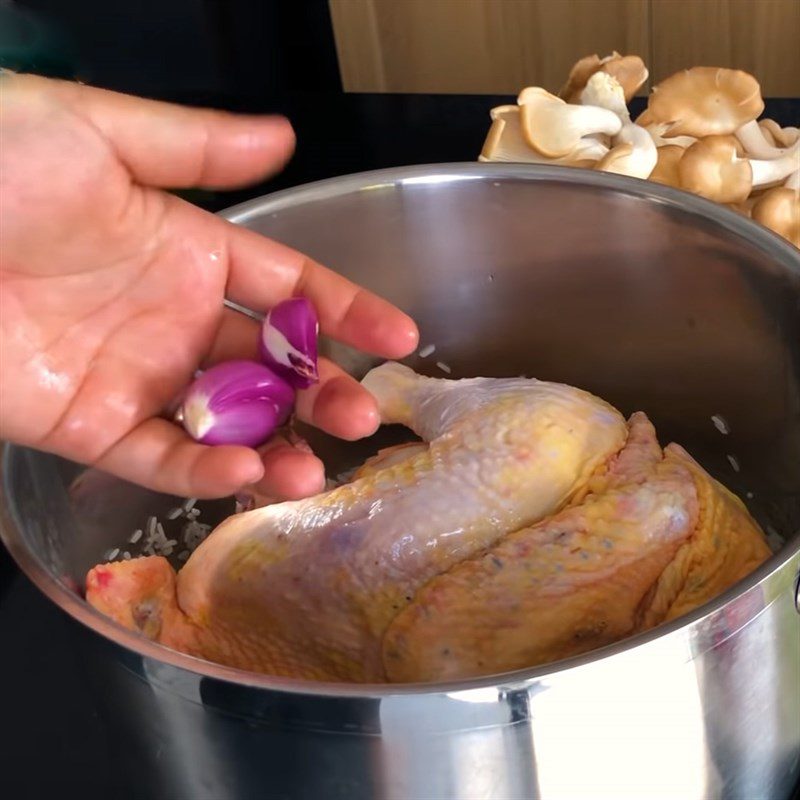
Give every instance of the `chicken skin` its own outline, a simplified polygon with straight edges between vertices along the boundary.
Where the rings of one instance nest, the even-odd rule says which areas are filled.
[[[152,557],[96,566],[87,577],[87,601],[118,622],[178,651],[247,670],[306,679],[360,682],[415,682],[469,677],[534,666],[595,648],[686,613],[735,583],[770,555],[765,538],[742,504],[675,444],[661,450],[653,427],[642,413],[626,419],[605,402],[577,388],[529,379],[431,379],[391,362],[369,372],[363,383],[377,399],[383,424],[405,424],[424,441],[387,450],[365,463],[349,483],[306,500],[272,505],[229,517],[201,544],[177,575],[165,558]]]

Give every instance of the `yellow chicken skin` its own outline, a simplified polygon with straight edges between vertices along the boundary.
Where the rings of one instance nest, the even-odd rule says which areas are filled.
[[[662,452],[648,418],[638,413],[628,422],[606,402],[573,387],[527,379],[442,380],[423,377],[398,364],[384,364],[365,377],[364,384],[376,397],[383,422],[405,424],[425,441],[383,451],[360,468],[351,483],[303,501],[273,505],[230,517],[207,538],[176,576],[166,559],[153,557],[96,566],[87,577],[87,601],[111,618],[173,649],[238,668],[296,678],[366,682],[427,681],[488,674],[540,664],[595,648],[684,613],[730,586],[771,554],[762,533],[739,501],[708,476],[682,449],[672,444]]]

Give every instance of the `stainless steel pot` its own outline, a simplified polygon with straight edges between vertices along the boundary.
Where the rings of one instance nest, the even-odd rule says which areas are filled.
[[[698,798],[783,798],[800,776],[800,619],[796,597],[800,555],[800,252],[759,226],[715,204],[654,184],[569,168],[465,164],[397,169],[336,179],[252,201],[229,211],[227,218],[297,247],[401,305],[421,323],[422,344],[436,344],[435,356],[410,361],[419,370],[437,372],[436,361],[446,362],[455,376],[521,374],[573,383],[593,391],[627,412],[643,408],[664,438],[682,442],[718,477],[747,499],[756,517],[786,539],[772,560],[723,596],[681,620],[594,653],[543,668],[459,684],[396,687],[316,685],[236,672],[157,647],[96,614],[73,589],[90,565],[141,523],[141,514],[162,512],[175,500],[117,484],[76,507],[65,490],[76,468],[55,458],[13,447],[5,451],[2,537],[21,566],[47,595],[79,622],[88,667],[115,723],[120,747],[146,798],[398,798]],[[319,437],[314,441],[334,472],[361,457],[374,443],[349,446]],[[358,374],[370,361],[341,348],[330,350]],[[711,421],[713,414],[725,417],[731,432],[724,436]],[[219,504],[205,515],[226,513]]]

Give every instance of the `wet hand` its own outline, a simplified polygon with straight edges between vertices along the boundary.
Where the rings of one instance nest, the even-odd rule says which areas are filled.
[[[92,465],[148,487],[185,496],[209,497],[227,495],[250,483],[271,497],[299,497],[321,490],[324,479],[321,462],[309,451],[278,440],[260,452],[237,446],[208,447],[197,443],[166,417],[169,407],[197,369],[230,358],[255,357],[258,323],[223,307],[224,297],[261,312],[288,296],[304,295],[315,304],[324,334],[385,358],[400,358],[417,345],[416,325],[396,308],[288,247],[216,217],[163,190],[182,187],[229,188],[255,182],[280,169],[293,152],[294,135],[287,120],[277,117],[248,117],[179,107],[33,76],[2,76],[1,218],[3,239],[0,261],[0,437]],[[375,403],[357,382],[323,358],[319,383],[298,396],[299,417],[334,435],[349,439],[370,435],[379,424]]]

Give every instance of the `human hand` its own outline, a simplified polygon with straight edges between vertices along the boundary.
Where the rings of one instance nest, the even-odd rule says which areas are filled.
[[[293,151],[295,137],[287,120],[275,117],[248,117],[179,107],[24,74],[1,77],[0,211],[3,239],[0,259],[0,437],[89,464],[154,489],[192,497],[224,496],[252,483],[260,493],[283,498],[301,497],[323,488],[323,464],[310,453],[277,439],[259,453],[243,446],[201,446],[163,415],[197,369],[230,358],[255,358],[258,323],[222,306],[224,297],[261,312],[290,295],[304,295],[315,305],[324,334],[385,358],[400,358],[412,351],[418,342],[415,324],[396,308],[293,250],[204,211],[162,190],[183,187],[228,188],[253,182],[281,168]],[[373,398],[333,363],[320,360],[320,383],[298,395],[298,417],[338,437],[353,439],[372,434],[379,422]]]

